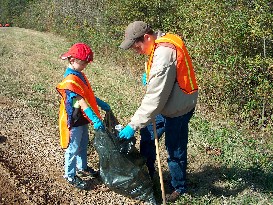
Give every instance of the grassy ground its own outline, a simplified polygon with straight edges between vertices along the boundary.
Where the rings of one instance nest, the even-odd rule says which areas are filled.
[[[243,128],[213,119],[208,120],[204,116],[204,112],[199,105],[197,111],[190,125],[190,132],[188,156],[188,173],[189,193],[180,199],[179,204],[273,204],[273,172],[272,156],[273,144],[272,136],[267,137],[251,134]],[[57,58],[72,45],[63,38],[48,33],[44,33],[18,28],[0,28],[0,58],[1,64],[0,87],[0,98],[4,97],[21,103],[35,110],[57,128],[57,120],[59,104],[59,97],[55,87],[61,80],[67,63]],[[140,78],[133,75],[128,68],[120,68],[110,62],[101,62],[95,54],[95,62],[88,67],[85,71],[96,95],[110,104],[114,113],[123,125],[127,123],[141,101],[144,91],[141,85]],[[163,141],[161,143],[163,171],[165,178],[168,178],[166,155]],[[158,184],[157,190],[161,189]],[[160,196],[159,190],[156,194]]]

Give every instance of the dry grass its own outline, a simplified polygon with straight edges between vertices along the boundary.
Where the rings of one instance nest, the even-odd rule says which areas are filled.
[[[272,204],[272,138],[265,142],[261,137],[244,135],[244,130],[237,130],[216,120],[209,122],[203,117],[204,111],[198,110],[197,114],[192,120],[190,130],[188,179],[189,183],[189,194],[179,201],[184,204]],[[0,55],[1,65],[0,88],[0,97],[13,101],[30,108],[43,117],[45,121],[49,121],[56,132],[59,103],[60,98],[55,88],[58,82],[62,81],[62,76],[67,64],[58,57],[72,45],[63,38],[47,33],[42,33],[30,30],[18,28],[0,28]],[[141,101],[144,91],[141,85],[140,78],[136,79],[127,67],[120,68],[109,62],[101,62],[95,55],[95,61],[85,71],[97,96],[109,103],[113,111],[122,124],[126,125]],[[161,147],[164,177],[168,178],[168,173],[166,161],[166,154],[162,140]]]

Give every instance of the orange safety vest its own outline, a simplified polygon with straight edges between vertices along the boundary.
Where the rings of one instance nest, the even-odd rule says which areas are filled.
[[[96,99],[89,82],[84,74],[82,73],[87,85],[78,77],[72,74],[68,75],[62,82],[58,84],[56,88],[59,93],[61,94],[62,98],[60,103],[59,120],[60,140],[60,144],[62,148],[67,148],[69,143],[70,135],[70,124],[69,126],[67,122],[68,116],[66,110],[65,104],[66,100],[66,94],[65,90],[68,90],[73,92],[81,96],[86,102],[89,107],[94,111],[97,116],[101,119],[101,118],[96,100]],[[83,116],[91,122],[89,118],[85,115],[83,111]]]
[[[173,44],[176,48],[177,54],[177,67],[176,71],[177,75],[177,79],[180,89],[187,94],[191,94],[197,91],[198,90],[198,86],[196,80],[193,67],[192,62],[184,43],[180,37],[174,34],[168,33],[167,34],[155,40],[155,44],[152,50],[150,57],[148,61],[146,71],[147,75],[147,79],[148,81],[149,74],[151,67],[153,59],[155,49],[159,43],[169,43]]]

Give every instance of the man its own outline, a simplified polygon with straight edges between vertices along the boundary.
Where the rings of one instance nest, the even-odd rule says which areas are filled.
[[[128,25],[125,31],[125,38],[120,46],[123,50],[131,48],[140,54],[148,55],[149,59],[147,63],[146,74],[147,90],[140,106],[137,110],[132,118],[130,123],[119,133],[119,137],[128,139],[134,136],[136,130],[143,128],[153,121],[160,114],[165,118],[165,143],[168,154],[167,160],[170,172],[172,185],[174,190],[167,198],[168,201],[176,201],[178,197],[186,192],[186,177],[187,155],[188,131],[188,124],[194,112],[197,101],[198,93],[198,88],[191,60],[187,50],[183,42],[179,36],[169,33],[165,34],[159,33],[155,33],[149,25],[142,21],[136,21]]]

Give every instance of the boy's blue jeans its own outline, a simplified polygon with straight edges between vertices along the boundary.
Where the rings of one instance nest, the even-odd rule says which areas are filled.
[[[85,125],[76,127],[72,127],[70,131],[70,140],[68,148],[66,149],[65,156],[65,177],[73,178],[76,174],[76,168],[78,168],[78,170],[83,170],[87,168],[87,148],[89,139],[88,128],[88,124]]]
[[[162,125],[162,121],[165,122],[165,145],[168,153],[168,158],[167,160],[170,172],[171,178],[171,184],[175,190],[181,193],[186,193],[186,178],[187,156],[188,130],[188,125],[190,120],[194,113],[194,109],[186,114],[178,117],[173,118],[165,117],[160,116],[155,122],[160,124],[157,127],[157,131],[159,135],[157,136],[161,136],[164,131],[164,128],[160,125]],[[155,149],[154,140],[147,141],[148,137],[153,135],[149,126],[154,126],[151,124],[141,130],[140,152],[143,156],[147,158],[147,166],[151,177],[154,173],[154,163],[156,158],[156,154]]]

